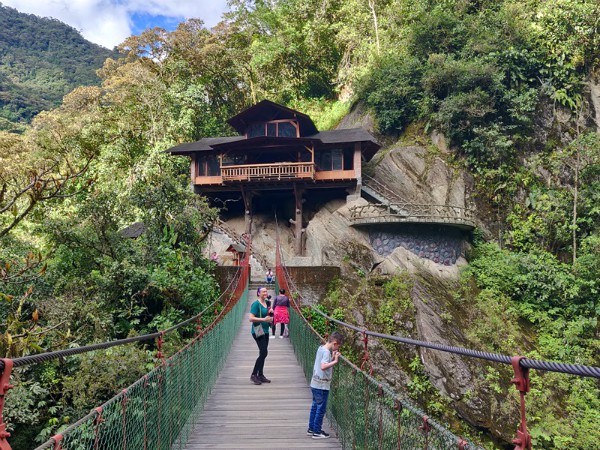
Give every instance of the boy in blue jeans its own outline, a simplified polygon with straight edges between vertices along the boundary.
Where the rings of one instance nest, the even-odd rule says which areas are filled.
[[[310,413],[309,424],[307,432],[314,439],[325,439],[331,436],[321,429],[327,405],[333,370],[333,366],[337,364],[340,356],[339,349],[342,343],[342,335],[338,332],[333,332],[329,337],[326,344],[318,348],[316,355],[312,377],[310,386],[312,391],[313,398]]]

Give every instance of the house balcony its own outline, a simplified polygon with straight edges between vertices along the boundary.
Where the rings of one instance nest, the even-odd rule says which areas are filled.
[[[230,182],[251,181],[273,181],[286,180],[307,179],[312,180],[315,176],[315,167],[314,163],[308,162],[302,162],[298,163],[281,163],[225,166],[221,167],[221,176],[224,183]]]
[[[296,181],[300,180],[305,181],[349,181],[357,179],[355,170],[317,170],[315,164],[311,162],[292,163],[286,162],[284,163],[256,164],[220,166],[220,175],[200,176],[195,176],[195,185],[200,186],[213,186],[218,185],[222,186],[232,183],[240,183],[290,181]]]

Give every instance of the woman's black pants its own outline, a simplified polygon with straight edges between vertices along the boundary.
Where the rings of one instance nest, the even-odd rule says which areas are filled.
[[[255,363],[253,370],[252,375],[264,375],[263,373],[264,363],[266,358],[268,354],[269,334],[265,334],[257,338],[253,334],[253,337],[258,345],[259,351],[259,355]]]

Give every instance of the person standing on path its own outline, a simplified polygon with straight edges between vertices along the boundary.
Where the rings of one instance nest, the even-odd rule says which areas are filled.
[[[322,430],[322,425],[326,410],[331,383],[333,370],[333,366],[338,363],[340,355],[339,349],[343,339],[341,334],[336,331],[331,334],[325,344],[319,347],[317,351],[313,370],[313,374],[310,385],[313,398],[310,413],[307,434],[313,437],[311,439],[321,439],[330,438],[329,434]]]
[[[288,297],[285,294],[285,289],[279,289],[279,295],[275,297],[273,303],[274,317],[273,336],[275,333],[275,329],[277,324],[281,324],[280,331],[280,338],[283,338],[286,324],[289,324],[289,310],[288,310],[290,302]]]
[[[257,344],[259,351],[259,355],[255,363],[250,379],[254,384],[259,385],[263,383],[270,383],[271,381],[265,377],[263,372],[265,360],[268,354],[269,334],[270,325],[273,319],[268,314],[269,309],[266,302],[268,292],[266,287],[259,287],[257,291],[257,298],[252,304],[250,308],[249,320],[252,324],[251,331],[252,336]],[[256,323],[261,325],[263,333],[257,337],[255,327]]]

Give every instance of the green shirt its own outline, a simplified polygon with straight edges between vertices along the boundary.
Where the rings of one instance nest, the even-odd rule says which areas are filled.
[[[250,308],[250,313],[254,315],[255,317],[259,318],[263,318],[267,317],[268,311],[267,307],[263,307],[259,301],[255,300],[252,304]],[[270,330],[270,323],[266,322],[262,322],[261,324],[263,328],[265,335],[268,335]],[[253,322],[251,325],[251,332],[254,336],[254,325],[258,323]]]

